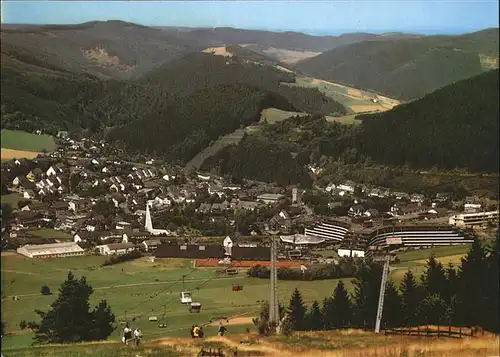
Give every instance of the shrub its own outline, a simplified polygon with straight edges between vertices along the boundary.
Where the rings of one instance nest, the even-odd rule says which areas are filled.
[[[41,294],[44,295],[51,295],[52,293],[50,289],[47,285],[43,285],[41,288]]]
[[[121,263],[132,260],[136,259],[142,256],[141,252],[137,250],[132,251],[125,254],[121,255],[112,256],[105,261],[102,265],[103,266],[108,266]]]

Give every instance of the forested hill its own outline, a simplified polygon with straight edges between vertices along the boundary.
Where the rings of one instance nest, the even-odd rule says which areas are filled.
[[[299,183],[306,188],[312,183],[306,168],[309,164],[327,167],[331,164],[341,167],[351,165],[362,167],[376,164],[399,168],[406,166],[416,169],[426,169],[434,167],[445,169],[463,168],[473,172],[498,173],[499,167],[499,86],[499,69],[448,86],[411,103],[405,104],[383,113],[358,116],[364,123],[358,127],[328,122],[323,118],[316,116],[292,118],[282,122],[263,125],[261,130],[246,136],[239,145],[228,147],[204,162],[202,168],[206,170],[213,170],[220,175],[231,175],[238,178],[250,178],[284,184]]]
[[[376,114],[359,116],[363,123],[359,139],[360,150],[381,163],[396,165],[408,164],[415,167],[436,167],[452,169],[456,167],[467,168],[473,171],[499,172],[499,70],[497,69],[447,86],[417,101],[399,106],[392,110]]]
[[[328,115],[341,115],[346,113],[345,109],[342,105],[331,98],[325,96],[318,89],[283,86],[279,83],[295,83],[295,74],[286,70],[282,70],[270,65],[265,65],[240,56],[226,57],[203,53],[192,53],[172,61],[149,73],[140,83],[150,85],[159,85],[167,92],[181,96],[189,95],[200,90],[220,85],[234,84],[235,83],[258,88],[264,91],[272,92],[286,97],[298,111]]]
[[[259,121],[261,111],[265,108],[273,107],[285,110],[295,110],[284,97],[274,94],[237,84],[231,85],[221,85],[198,91],[192,95],[167,103],[163,107],[157,108],[156,112],[143,119],[132,122],[111,131],[107,137],[112,141],[121,143],[131,150],[165,157],[179,164],[184,164],[220,136],[234,131],[239,128]]]
[[[342,83],[366,90],[371,90],[400,99],[407,100],[415,99],[456,81],[477,75],[486,70],[498,67],[499,45],[499,36],[498,27],[469,34],[457,36],[432,36],[409,39],[396,39],[373,41],[364,41],[345,46],[339,47],[316,56],[299,62],[295,65],[297,69],[311,76]]]

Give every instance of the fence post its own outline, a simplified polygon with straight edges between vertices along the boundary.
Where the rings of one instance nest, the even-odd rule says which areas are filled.
[[[459,331],[459,337],[462,338],[462,329],[460,326]]]
[[[417,336],[421,337],[420,336],[420,326],[417,326]]]
[[[449,338],[450,337],[452,336],[452,332],[451,325],[449,325],[448,334]]]
[[[437,333],[439,339],[440,336],[440,327],[438,324]]]

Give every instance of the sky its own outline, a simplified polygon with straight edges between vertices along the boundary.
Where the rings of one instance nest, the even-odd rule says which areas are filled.
[[[401,31],[425,34],[450,34],[470,32],[486,28],[499,26],[499,0],[395,0],[291,1],[263,0],[243,1],[166,1],[161,2],[149,1],[36,1],[2,0],[1,9],[1,23],[32,24],[71,24],[97,20],[121,20],[149,26],[225,27],[282,31],[295,31],[321,35],[336,35],[348,32],[379,32]]]

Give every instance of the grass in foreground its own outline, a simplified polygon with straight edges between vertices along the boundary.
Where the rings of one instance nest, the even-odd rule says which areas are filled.
[[[305,356],[310,357],[423,357],[454,357],[491,356],[498,355],[499,341],[497,336],[491,335],[472,338],[465,338],[460,340],[419,338],[414,337],[377,335],[372,332],[365,332],[357,330],[344,330],[340,331],[305,332],[295,333],[291,337],[280,336],[261,338],[255,335],[242,334],[230,335],[226,337],[217,337],[202,339],[180,338],[144,341],[144,346],[136,348],[118,343],[109,343],[77,344],[73,345],[4,349],[8,356],[45,357],[54,356],[77,357],[84,356],[107,357],[126,357],[193,356],[197,355],[203,345],[204,349],[213,348],[221,348],[229,357],[237,348],[238,356],[285,357]],[[240,341],[248,341],[244,345]]]
[[[37,152],[47,151],[47,152],[55,150],[56,146],[55,142],[53,137],[49,135],[37,135],[21,131],[5,130],[7,129],[1,131],[1,144],[2,148],[15,150],[19,150]]]

